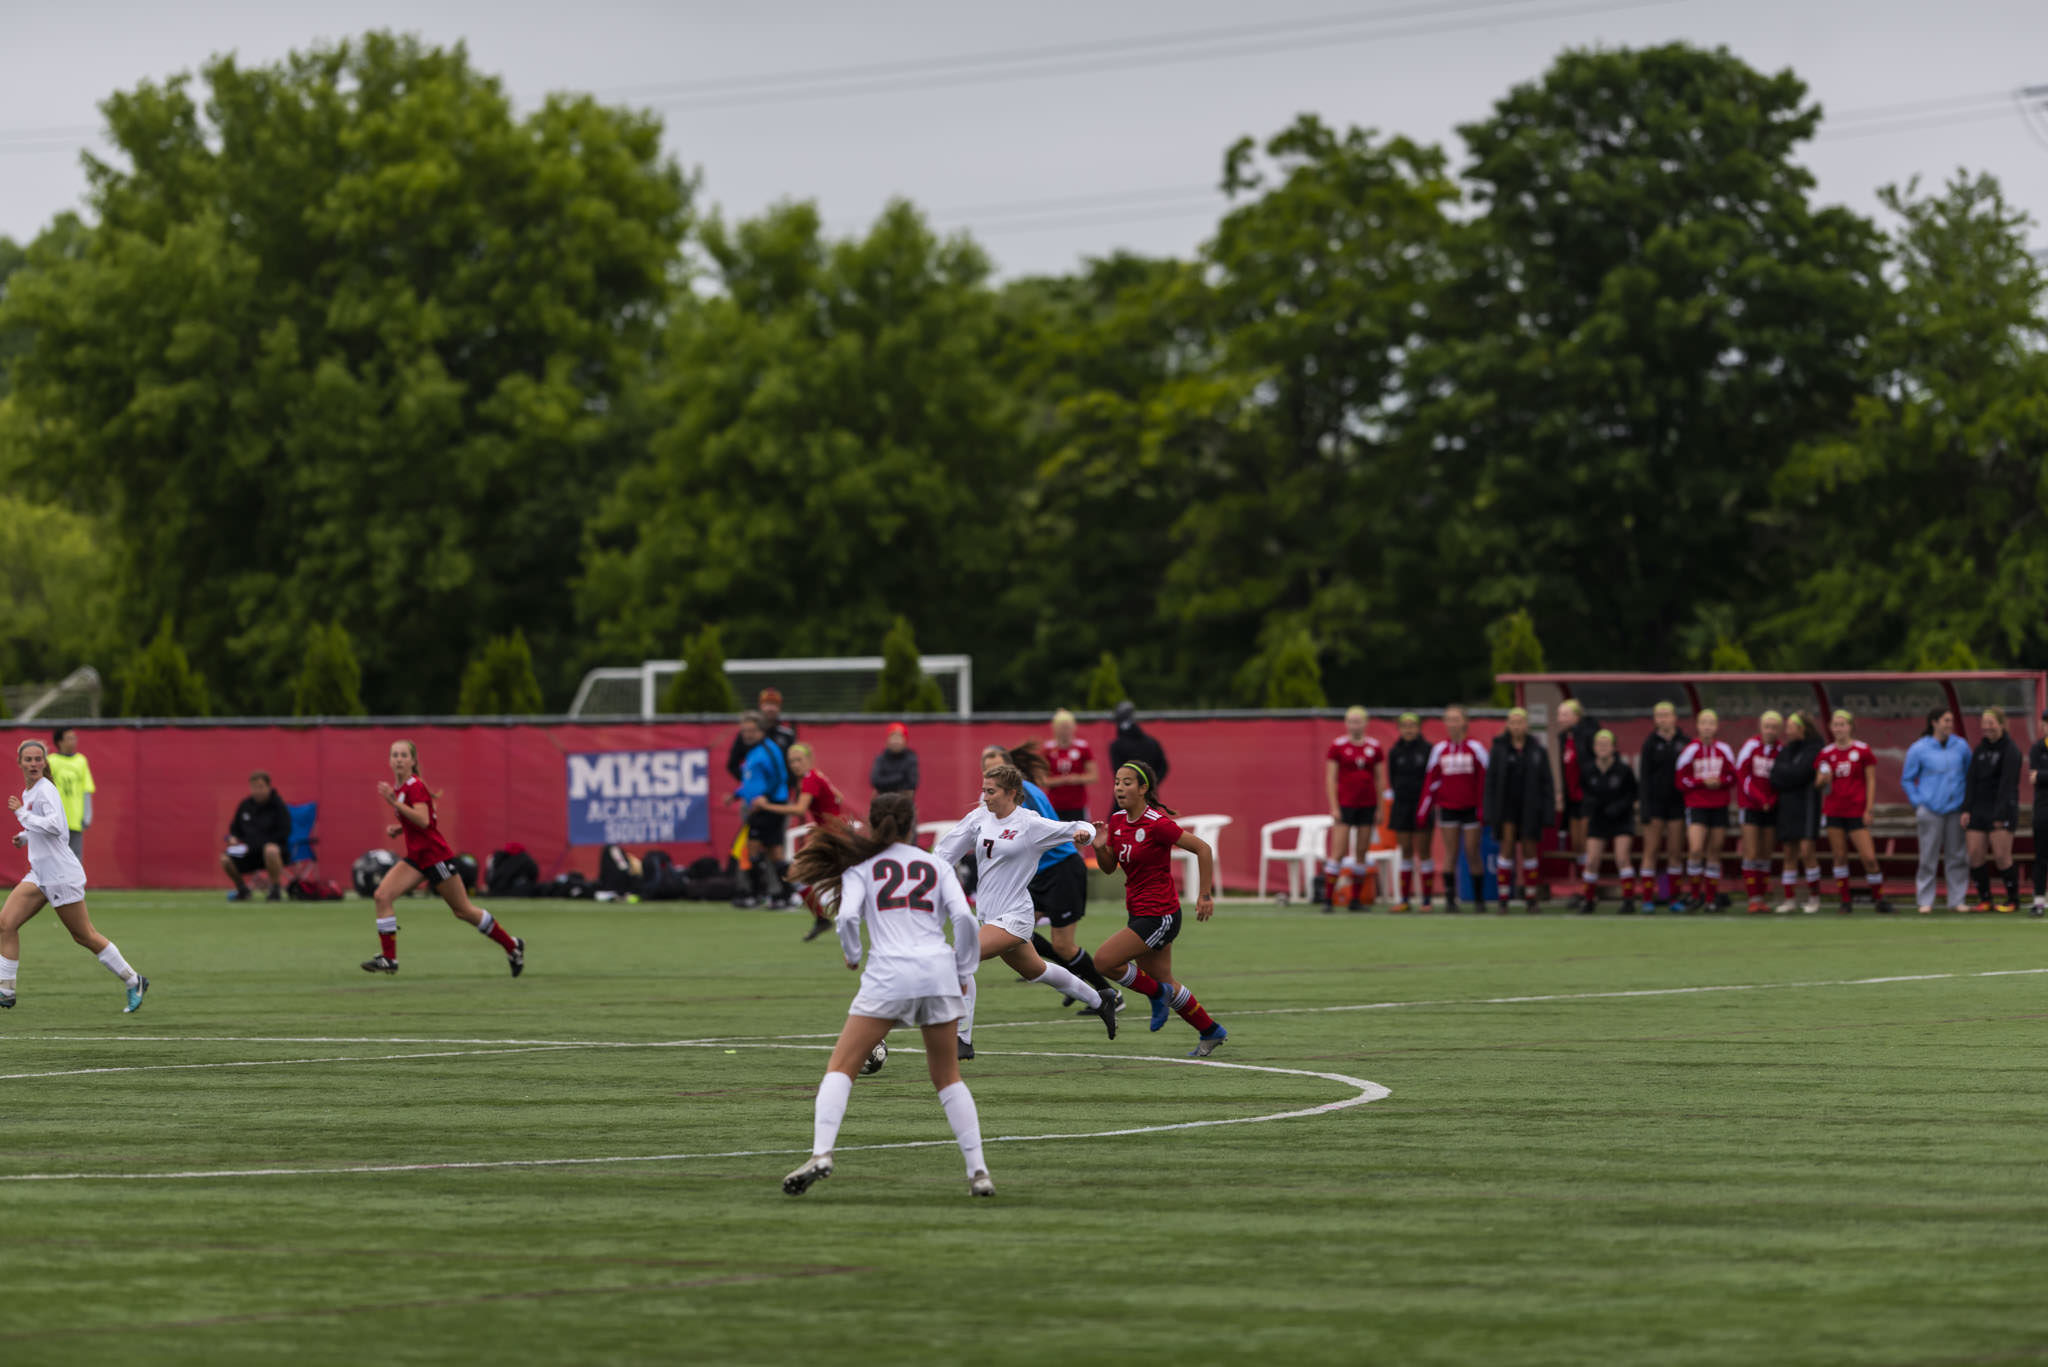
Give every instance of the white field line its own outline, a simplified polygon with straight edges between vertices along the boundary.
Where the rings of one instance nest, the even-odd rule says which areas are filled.
[[[37,1173],[0,1175],[0,1181],[25,1182],[237,1179],[278,1176],[307,1176],[635,1164],[808,1154],[808,1147],[695,1153],[572,1157],[311,1168],[272,1168],[134,1173]],[[1098,1059],[1116,1062],[1161,1063],[1314,1078],[1356,1089],[1354,1095],[1309,1107],[1254,1116],[1219,1118],[1097,1131],[997,1136],[985,1139],[984,1144],[1087,1140],[1313,1117],[1360,1106],[1389,1096],[1389,1090],[1378,1083],[1337,1073],[1197,1059],[1043,1051],[1018,1051],[1007,1056]],[[840,1146],[837,1152],[905,1149],[951,1146],[952,1139]],[[804,1047],[764,1042],[743,1047],[800,1048]],[[730,1042],[693,1044],[687,1047],[734,1047]],[[610,1042],[592,1042],[595,1047],[605,1047]]]
[[[122,1073],[262,1067],[432,1059],[483,1055],[555,1052],[586,1046],[562,1044],[534,1047],[491,1049],[469,1049],[359,1056],[333,1056],[287,1059],[231,1061],[175,1064],[109,1066],[52,1071],[0,1074],[0,1081]]]

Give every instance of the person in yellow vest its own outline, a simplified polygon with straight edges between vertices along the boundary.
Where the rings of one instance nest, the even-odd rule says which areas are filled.
[[[57,787],[69,827],[69,845],[74,856],[82,859],[83,835],[92,823],[95,786],[87,758],[79,752],[76,728],[60,726],[53,731],[54,748],[48,756],[48,774]]]

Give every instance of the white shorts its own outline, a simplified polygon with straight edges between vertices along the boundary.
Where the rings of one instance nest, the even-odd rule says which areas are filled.
[[[905,1026],[916,1027],[949,1023],[961,1019],[965,1014],[964,997],[957,992],[950,995],[898,997],[873,996],[864,988],[849,1006],[849,1015],[888,1019]]]
[[[67,906],[84,901],[85,892],[83,883],[71,884],[54,882],[46,886],[37,881],[33,874],[22,880],[38,888],[52,907]]]
[[[1034,907],[1028,904],[1021,908],[993,916],[982,916],[982,924],[1007,932],[1022,941],[1030,941],[1036,929],[1038,917]]]

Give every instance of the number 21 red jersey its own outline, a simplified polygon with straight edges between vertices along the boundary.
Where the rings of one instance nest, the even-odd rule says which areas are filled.
[[[1126,878],[1125,892],[1127,915],[1134,917],[1155,917],[1178,913],[1181,905],[1172,870],[1172,852],[1183,831],[1173,819],[1156,809],[1148,808],[1135,823],[1120,809],[1112,813],[1107,824],[1110,846]]]

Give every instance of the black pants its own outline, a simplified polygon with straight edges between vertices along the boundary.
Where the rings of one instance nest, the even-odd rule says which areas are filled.
[[[2041,808],[2037,806],[2032,830],[2033,838],[2033,888],[2035,897],[2048,896],[2048,821],[2044,821]]]

